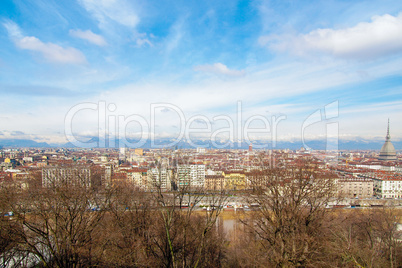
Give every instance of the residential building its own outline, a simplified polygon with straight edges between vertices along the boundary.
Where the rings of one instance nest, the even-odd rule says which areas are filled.
[[[201,164],[192,164],[188,165],[179,165],[177,171],[177,181],[178,187],[183,187],[187,186],[196,187],[204,187],[205,179],[205,165]]]
[[[381,198],[402,198],[402,179],[386,178],[373,178],[374,184],[374,191],[377,196]]]
[[[171,183],[172,171],[166,168],[154,168],[149,170],[148,170],[147,174],[148,182],[148,189],[152,189],[159,188],[163,191],[170,191],[171,189]]]
[[[42,169],[42,187],[60,186],[64,184],[68,184],[79,185],[85,187],[91,187],[92,184],[91,179],[91,170],[89,166],[73,165],[75,166],[67,166],[47,167]]]
[[[355,198],[370,198],[374,195],[373,194],[374,183],[372,179],[358,178],[349,178],[345,177],[337,180],[337,188],[338,192],[342,197]]]

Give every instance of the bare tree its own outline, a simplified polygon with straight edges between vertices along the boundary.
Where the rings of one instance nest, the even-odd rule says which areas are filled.
[[[97,228],[105,213],[110,197],[109,192],[94,192],[85,182],[78,184],[81,178],[75,177],[61,181],[48,182],[47,187],[34,189],[18,193],[18,198],[9,203],[9,205],[14,213],[14,222],[20,226],[18,236],[18,247],[19,251],[28,253],[31,256],[35,256],[39,265],[54,267],[75,267],[88,266],[92,265],[95,258],[92,251],[92,242],[97,233],[102,231]]]
[[[149,194],[142,191],[131,184],[117,184],[113,190],[114,193],[109,206],[110,213],[106,215],[102,225],[104,232],[102,236],[98,238],[98,245],[99,249],[102,253],[102,265],[112,267],[128,267],[151,266],[153,262],[148,253],[146,242],[149,236],[150,229],[154,221],[152,217]]]
[[[332,235],[328,237],[327,250],[327,260],[335,266],[373,267],[394,267],[399,265],[402,260],[397,253],[401,251],[400,234],[397,230],[398,215],[399,211],[391,208],[372,208],[372,209],[352,211],[339,211],[333,218],[332,228],[328,229]]]
[[[300,161],[295,166],[284,168],[269,168],[255,173],[252,177],[255,191],[248,198],[249,206],[258,206],[258,211],[252,213],[250,219],[243,221],[250,231],[255,235],[255,239],[266,260],[265,265],[284,267],[305,266],[317,262],[321,245],[319,239],[321,227],[325,218],[326,211],[325,207],[334,193],[333,180],[325,174],[315,165],[308,161]]]
[[[153,232],[154,236],[149,238],[149,249],[157,260],[161,260],[160,266],[169,267],[188,267],[207,266],[218,259],[211,256],[222,252],[217,247],[213,250],[209,249],[221,242],[216,239],[217,235],[216,230],[216,221],[226,201],[226,196],[222,193],[216,193],[208,195],[201,187],[193,187],[192,184],[179,187],[176,191],[168,192],[163,192],[161,187],[156,187],[153,196],[156,212],[155,216],[156,222],[153,226]],[[202,200],[209,205],[209,210],[203,215],[195,210]],[[177,181],[174,177],[170,181]],[[209,258],[205,257],[209,254]]]
[[[18,245],[22,242],[19,235],[21,231],[21,226],[15,219],[12,204],[18,199],[18,193],[22,191],[13,185],[2,182],[0,185],[0,253],[0,263],[5,267],[15,267],[24,266],[22,262],[25,256],[23,253],[18,250]]]

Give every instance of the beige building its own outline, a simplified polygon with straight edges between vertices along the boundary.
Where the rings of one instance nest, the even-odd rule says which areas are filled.
[[[81,166],[78,165],[74,166],[47,167],[42,169],[42,187],[60,186],[64,184],[68,184],[77,185],[85,187],[91,187],[92,183],[91,178],[91,170],[89,166]]]
[[[338,180],[337,185],[338,192],[341,196],[351,198],[369,198],[373,196],[374,183],[373,180],[369,179],[359,178],[342,178]]]
[[[147,184],[148,182],[147,171],[146,169],[142,169],[137,168],[133,169],[127,170],[127,177],[129,182],[136,186],[140,188],[146,189]]]
[[[163,191],[169,191],[171,190],[171,186],[172,170],[166,169],[167,168],[163,168],[157,169],[159,168],[154,168],[149,170],[148,169],[147,176],[148,181],[147,186],[148,190],[150,190],[160,188],[162,192]]]
[[[214,191],[219,191],[224,190],[224,181],[225,177],[221,174],[217,174],[219,175],[207,175],[205,176],[205,180],[204,189]]]

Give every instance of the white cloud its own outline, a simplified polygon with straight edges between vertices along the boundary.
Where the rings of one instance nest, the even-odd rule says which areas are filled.
[[[5,130],[1,132],[0,141],[4,139],[11,139],[13,140],[18,139],[33,140],[37,142],[55,143],[58,144],[56,143],[62,144],[67,142],[67,140],[62,136],[54,134],[39,134],[25,133],[21,131],[9,131]]]
[[[165,48],[167,56],[168,55],[173,51],[178,48],[185,34],[185,29],[184,29],[187,17],[182,17],[174,23],[170,29],[170,32],[167,39],[166,38],[166,43]]]
[[[20,29],[17,24],[11,21],[6,21],[3,25],[6,29],[8,32],[9,36],[13,39],[19,39],[23,38],[23,35]]]
[[[39,39],[35,37],[31,36],[24,36],[16,23],[9,21],[3,24],[7,30],[11,38],[14,42],[16,46],[22,49],[38,52],[47,60],[51,62],[60,63],[64,63],[81,64],[86,63],[86,59],[82,52],[74,48],[70,47],[65,48],[53,43],[44,43]]]
[[[79,2],[91,15],[97,19],[101,28],[105,28],[109,21],[113,21],[119,24],[129,27],[134,28],[139,22],[139,18],[130,5],[128,1],[124,0],[79,0]]]
[[[79,30],[70,30],[69,32],[71,36],[79,38],[86,40],[91,43],[100,46],[106,46],[107,44],[107,43],[104,38],[100,35],[96,34],[89,30],[84,31],[77,29]]]
[[[136,44],[140,47],[144,46],[146,44],[150,46],[150,47],[154,47],[153,46],[152,42],[148,39],[144,38],[145,39],[140,39],[140,38],[136,40]]]
[[[142,46],[149,45],[147,46],[152,47],[154,46],[152,42],[151,43],[150,38],[154,38],[153,34],[148,35],[147,33],[135,33],[134,36],[135,41],[138,47],[144,47]]]
[[[245,72],[244,70],[234,70],[230,69],[225,65],[221,63],[214,63],[216,64],[208,65],[203,65],[195,66],[194,69],[195,71],[199,71],[216,74],[231,76],[242,76],[246,73]]]
[[[274,50],[283,52],[288,51],[299,55],[303,55],[318,51],[326,53],[334,56],[343,58],[366,59],[402,52],[402,13],[395,17],[387,14],[381,16],[373,16],[371,22],[362,22],[351,28],[339,29],[319,29],[312,31],[308,34],[295,36],[296,35],[264,36],[260,38],[260,44],[265,45]]]
[[[43,56],[43,57],[52,62],[65,63],[82,64],[86,62],[85,56],[78,50],[74,48],[70,47],[64,48],[58,45],[51,43],[44,43],[35,37],[25,37],[16,41],[16,44],[19,48],[29,50],[40,52]]]

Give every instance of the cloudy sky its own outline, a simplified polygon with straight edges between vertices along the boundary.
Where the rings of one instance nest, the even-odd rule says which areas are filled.
[[[402,139],[402,1],[379,0],[375,1],[344,0],[302,1],[283,0],[273,1],[196,1],[72,0],[68,1],[46,0],[25,1],[21,0],[1,0],[0,5],[0,88],[2,99],[0,110],[0,138],[25,138],[52,143],[63,143],[67,141],[66,134],[81,139],[106,133],[113,135],[138,136],[145,133],[147,137],[220,137],[229,136],[233,139],[244,139],[244,128],[258,128],[250,139],[300,140],[302,134],[309,138],[338,137],[342,139],[385,139],[388,117],[391,123],[391,134],[393,141]]]

